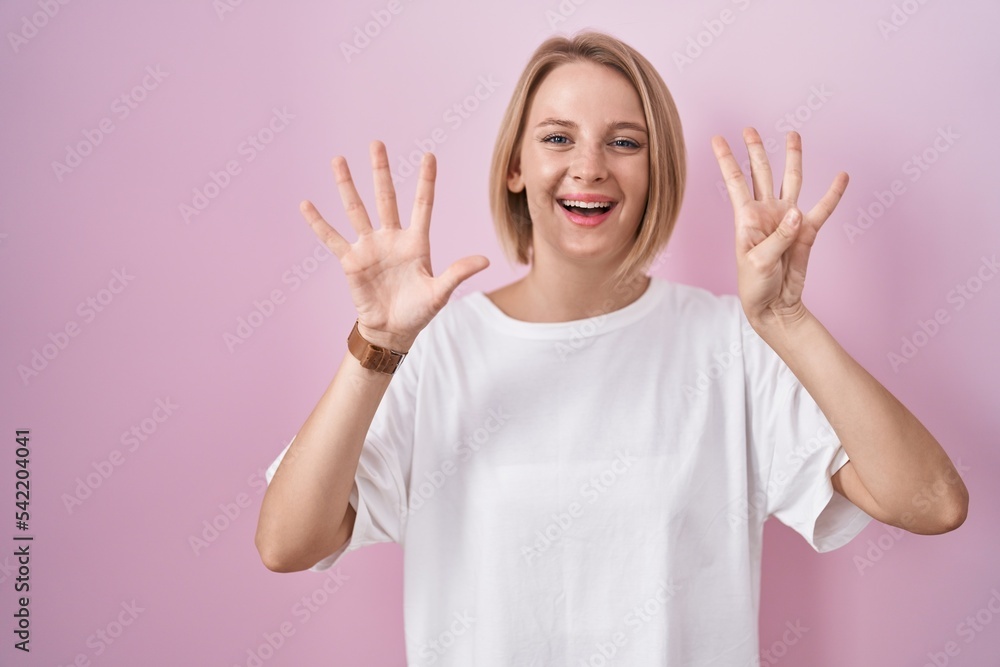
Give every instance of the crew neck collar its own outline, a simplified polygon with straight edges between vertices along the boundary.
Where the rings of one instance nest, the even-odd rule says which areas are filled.
[[[644,292],[636,300],[622,308],[604,314],[598,313],[591,317],[563,322],[530,322],[516,319],[506,314],[480,290],[469,294],[463,300],[494,328],[506,334],[521,338],[547,340],[564,339],[574,334],[591,335],[617,329],[636,322],[657,307],[663,300],[669,289],[669,282],[652,275],[649,284]]]

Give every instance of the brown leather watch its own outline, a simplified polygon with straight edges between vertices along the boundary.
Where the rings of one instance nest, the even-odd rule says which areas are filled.
[[[394,374],[405,357],[407,353],[393,350],[372,344],[362,337],[358,329],[358,320],[355,324],[347,340],[349,350],[359,361],[364,368],[390,375]]]

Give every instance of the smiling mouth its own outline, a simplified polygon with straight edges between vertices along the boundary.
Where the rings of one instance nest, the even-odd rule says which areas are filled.
[[[603,214],[611,210],[618,202],[586,202],[571,200],[559,200],[559,203],[564,209],[573,213],[587,217],[595,217]]]

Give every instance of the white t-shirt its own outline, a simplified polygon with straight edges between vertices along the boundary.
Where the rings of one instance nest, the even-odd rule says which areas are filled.
[[[763,522],[772,515],[801,534],[816,551],[826,552],[846,544],[868,524],[870,517],[834,491],[829,477],[849,460],[827,420],[787,366],[748,324],[738,298],[653,277],[647,290],[629,306],[587,319],[560,323],[530,323],[508,317],[480,291],[448,303],[419,335],[379,405],[363,448],[350,500],[358,515],[348,544],[310,569],[326,570],[344,553],[378,542],[397,541],[404,552],[404,616],[408,665],[533,667],[601,665],[716,667],[757,664],[759,587]],[[269,483],[287,447],[266,471]]]

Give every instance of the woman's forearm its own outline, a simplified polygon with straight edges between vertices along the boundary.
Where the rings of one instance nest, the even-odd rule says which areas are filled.
[[[877,519],[919,533],[945,532],[961,524],[967,511],[968,491],[947,454],[938,442],[911,412],[844,350],[817,318],[805,309],[805,315],[794,322],[765,326],[754,324],[755,330],[782,359],[827,417],[848,455],[855,473],[867,494],[849,491],[849,499]]]

